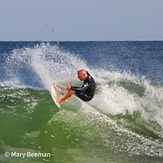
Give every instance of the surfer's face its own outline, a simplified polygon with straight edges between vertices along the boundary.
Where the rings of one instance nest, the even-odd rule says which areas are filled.
[[[88,76],[87,75],[85,71],[78,71],[78,77],[81,81],[86,80],[84,79]]]
[[[78,73],[78,77],[81,81],[84,80],[84,74]]]

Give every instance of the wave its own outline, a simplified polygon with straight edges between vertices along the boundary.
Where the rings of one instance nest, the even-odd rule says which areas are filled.
[[[110,72],[106,70],[101,69],[99,64],[99,68],[94,69],[89,67],[86,61],[81,59],[78,55],[63,51],[59,46],[52,46],[43,43],[32,48],[16,49],[6,60],[6,73],[0,85],[3,86],[38,88],[50,90],[51,85],[55,84],[65,88],[65,82],[68,81],[74,85],[81,85],[77,79],[76,75],[76,71],[81,68],[87,69],[95,79],[97,83],[97,89],[95,98],[90,102],[94,106],[105,113],[110,114],[125,114],[127,110],[129,114],[135,111],[140,111],[145,118],[149,118],[152,116],[154,120],[158,121],[161,126],[163,126],[163,110],[162,106],[163,96],[163,89],[162,85],[155,85],[148,81],[142,77],[138,77],[126,72],[121,73],[117,72]]]
[[[88,131],[91,136],[96,139],[93,135],[97,135],[102,146],[110,146],[113,141],[112,147],[122,152],[124,148],[129,154],[137,155],[141,155],[142,152],[145,155],[162,156],[163,150],[163,144],[161,143],[163,139],[163,107],[162,103],[163,99],[163,86],[161,85],[152,83],[143,77],[133,76],[135,75],[125,72],[115,72],[101,69],[100,64],[97,68],[89,67],[86,61],[81,58],[81,56],[64,51],[57,46],[51,46],[48,44],[42,44],[34,47],[14,50],[12,54],[6,58],[6,72],[3,79],[0,84],[1,85],[0,90],[2,92],[1,99],[1,105],[0,110],[2,114],[7,114],[28,117],[35,119],[36,115],[44,115],[45,107],[49,112],[49,116],[46,117],[44,123],[51,119],[50,122],[62,120],[67,123],[71,123],[72,127],[79,120],[78,126],[81,122],[81,127],[82,128],[83,119],[88,127]],[[48,90],[50,90],[52,84],[58,85],[61,87],[65,87],[65,82],[69,80],[72,85],[78,85],[82,84],[77,80],[76,71],[81,68],[87,69],[97,82],[97,88],[95,96],[92,101],[85,103],[74,96],[61,105],[61,113],[57,111]],[[95,130],[91,129],[95,124]],[[112,135],[108,139],[108,133]]]
[[[46,90],[40,90],[28,88],[21,88],[1,87],[0,90],[2,92],[0,112],[1,112],[1,116],[6,116],[10,117],[9,122],[12,121],[14,117],[21,118],[25,118],[22,120],[22,125],[24,125],[24,121],[28,124],[32,124],[30,128],[25,125],[26,130],[30,132],[39,128],[47,123],[47,125],[51,124],[51,130],[57,127],[59,131],[63,131],[61,124],[63,123],[74,129],[79,127],[80,131],[76,132],[82,134],[83,139],[87,141],[85,148],[92,151],[91,146],[92,142],[96,147],[97,145],[96,139],[98,139],[98,146],[102,146],[102,149],[94,148],[94,153],[99,153],[103,150],[107,151],[108,150],[114,151],[114,153],[126,153],[130,155],[162,156],[163,148],[162,140],[163,140],[162,130],[162,126],[153,118],[154,116],[149,119],[150,111],[142,112],[135,110],[133,113],[129,112],[129,106],[128,108],[128,112],[115,114],[116,113],[109,113],[109,105],[106,107],[108,108],[107,112],[100,108],[98,104],[93,102],[89,103],[85,103],[78,99],[74,96],[70,99],[65,102],[61,107],[61,111],[59,113],[52,99],[49,92]],[[67,135],[72,135],[67,131],[66,129]],[[103,147],[109,147],[109,150]],[[13,125],[13,122],[8,124]],[[97,97],[95,95],[95,102]],[[57,123],[60,126],[56,126]]]
[[[61,51],[58,46],[51,46],[48,44],[44,44],[43,42],[43,44],[35,46],[34,48],[27,48],[14,50],[12,54],[6,59],[6,73],[4,77],[4,81],[0,84],[3,85],[9,85],[9,83],[12,87],[15,83],[15,86],[29,86],[39,88],[39,87],[43,87],[49,90],[51,85],[54,83],[60,83],[61,81],[68,80],[75,76],[76,74],[77,69],[82,68],[87,68],[87,66],[84,61],[83,61],[78,57],[71,54],[67,52]]]

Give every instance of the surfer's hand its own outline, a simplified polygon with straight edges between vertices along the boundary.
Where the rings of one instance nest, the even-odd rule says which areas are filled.
[[[71,88],[71,86],[69,82],[66,82],[68,92]]]

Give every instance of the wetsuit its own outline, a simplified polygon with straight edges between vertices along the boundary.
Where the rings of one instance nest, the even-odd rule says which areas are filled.
[[[92,76],[87,72],[87,76],[88,75],[86,79],[84,81],[83,85],[80,87],[71,86],[71,90],[74,90],[76,95],[81,99],[84,101],[86,101],[86,102],[91,100],[93,97],[95,92],[96,86],[96,84]]]

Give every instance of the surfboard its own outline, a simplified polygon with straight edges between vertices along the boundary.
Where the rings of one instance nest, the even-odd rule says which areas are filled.
[[[51,89],[51,95],[54,102],[58,108],[59,109],[60,109],[60,105],[57,101],[56,99],[57,93],[55,89],[54,90],[54,86],[52,86]]]

